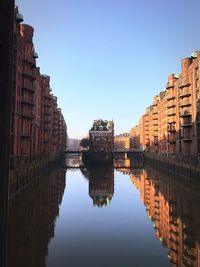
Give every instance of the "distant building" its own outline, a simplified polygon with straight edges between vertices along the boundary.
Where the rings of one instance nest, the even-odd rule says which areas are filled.
[[[131,129],[129,134],[130,138],[130,148],[135,149],[140,149],[140,139],[139,130],[139,126],[137,125],[135,126]]]
[[[69,138],[68,141],[67,145],[68,149],[73,149],[76,150],[74,149],[78,150],[80,145],[80,139],[75,139]]]
[[[114,147],[114,122],[100,119],[101,120],[95,120],[89,132],[89,140],[90,146],[89,148],[90,152],[112,152],[112,151]]]
[[[114,145],[115,149],[125,149],[129,150],[130,148],[130,134],[128,133],[122,133],[124,134],[116,135],[114,138]]]

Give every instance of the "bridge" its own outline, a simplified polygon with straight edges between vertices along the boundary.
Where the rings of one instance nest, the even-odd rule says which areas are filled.
[[[116,149],[118,150],[113,150],[112,153],[115,154],[123,154],[128,153],[132,154],[130,153],[137,154],[143,154],[143,151],[135,149]],[[76,150],[71,149],[67,149],[62,152],[65,154],[78,154],[90,152],[87,150],[80,150],[74,149]],[[98,152],[101,153],[108,153],[106,152]]]
[[[133,158],[137,159],[144,160],[144,152],[140,150],[134,149],[120,149],[116,150],[112,150],[113,158],[122,157],[129,158]],[[86,150],[78,150],[68,149],[62,152],[66,155],[75,154],[85,155],[90,151]],[[106,152],[99,152],[100,155],[108,153]]]

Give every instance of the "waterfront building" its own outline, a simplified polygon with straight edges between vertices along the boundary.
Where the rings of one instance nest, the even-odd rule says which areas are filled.
[[[52,93],[50,86],[50,77],[40,73],[40,68],[36,66],[36,59],[39,57],[35,50],[33,42],[33,36],[34,30],[32,26],[23,23],[23,17],[20,13],[17,6],[14,13],[15,16],[13,37],[14,35],[13,50],[13,72],[11,108],[11,131],[10,162],[10,190],[15,191],[28,182],[27,173],[34,175],[35,171],[47,165],[59,157],[62,151],[66,149],[67,141],[67,127],[61,111],[57,105],[57,99]]]
[[[152,105],[147,108],[144,115],[140,119],[138,124],[140,144],[140,147],[142,147],[148,152],[165,156],[171,158],[179,158],[187,160],[199,160],[200,156],[200,95],[199,90],[200,52],[196,51],[189,57],[181,60],[181,72],[177,74],[171,74],[168,76],[168,80],[165,91],[160,92],[157,96],[154,97]]]
[[[114,137],[114,145],[115,149],[119,149],[120,151],[120,149],[124,150],[122,149],[129,150],[130,148],[130,134],[128,133],[125,133],[117,135]]]
[[[112,152],[114,145],[114,125],[113,121],[109,121],[100,119],[101,120],[95,120],[89,132],[89,141],[90,145],[89,146],[89,150],[92,152]]]

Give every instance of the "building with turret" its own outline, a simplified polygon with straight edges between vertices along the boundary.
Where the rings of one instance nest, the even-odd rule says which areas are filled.
[[[199,90],[200,64],[200,51],[195,51],[188,57],[181,60],[181,72],[176,74],[169,74],[167,82],[166,89],[153,98],[153,102],[150,106],[146,108],[145,114],[141,118],[138,124],[140,140],[140,146],[148,152],[161,155],[165,157],[182,159],[196,162],[200,160],[200,94]]]
[[[36,61],[38,57],[34,47],[33,38],[34,30],[31,25],[23,24],[23,17],[19,12],[18,7],[15,7],[14,17],[13,48],[13,63],[12,68],[13,72],[12,85],[11,114],[11,133],[10,138],[11,142],[10,149],[10,191],[14,192],[23,186],[36,174],[43,168],[60,157],[62,151],[66,149],[67,141],[67,127],[61,111],[57,104],[57,99],[53,94],[50,85],[50,76],[41,73]],[[28,173],[29,178],[26,177]]]
[[[112,163],[113,158],[114,138],[114,122],[100,119],[98,120],[94,120],[93,124],[89,132],[89,149],[83,156],[83,161],[87,164],[99,164]]]
[[[114,145],[114,122],[100,119],[101,120],[94,120],[92,127],[89,132],[90,150],[92,152],[112,152]]]

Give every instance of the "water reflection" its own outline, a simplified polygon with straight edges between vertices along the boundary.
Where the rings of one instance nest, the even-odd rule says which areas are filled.
[[[106,166],[108,167],[102,166],[98,166],[94,167],[88,166],[87,168],[86,177],[88,178],[89,182],[89,196],[92,198],[93,202],[93,206],[101,207],[110,204],[112,197],[114,193],[114,170],[113,166]]]
[[[76,168],[83,167],[83,164],[81,155],[79,153],[75,153],[73,154],[67,155],[63,165],[63,167],[68,168]]]
[[[181,176],[177,177],[170,173],[163,173],[153,166],[146,166],[144,170],[142,163],[126,157],[115,159],[112,166],[82,166],[80,159],[77,155],[64,161],[75,171],[68,170],[66,177],[64,169],[57,169],[34,182],[18,195],[11,197],[9,205],[9,267],[27,266],[34,267],[54,267],[58,263],[60,267],[68,266],[72,267],[87,266],[104,266],[109,267],[113,266],[140,267],[153,266],[198,267],[200,260],[200,215],[199,211],[200,195],[200,182]],[[63,202],[62,200],[66,179],[68,185]],[[59,215],[59,207],[62,202],[62,209]],[[98,207],[103,209],[92,208]]]
[[[131,169],[143,168],[144,164],[143,160],[137,159],[138,158],[128,157],[125,153],[123,158],[120,154],[118,157],[116,155],[115,158],[113,160],[113,164],[115,169],[118,169],[126,173],[127,173],[127,169],[129,171]]]
[[[188,177],[181,177],[181,183],[180,181],[180,177],[175,177],[167,175],[164,173],[156,171],[152,167],[147,170],[141,170],[137,172],[131,171],[130,178],[135,187],[139,189],[141,201],[146,207],[147,214],[152,221],[156,237],[161,241],[163,245],[169,247],[169,252],[168,257],[173,266],[179,267],[181,266],[194,267],[199,266],[200,244],[200,214],[199,210],[200,196],[200,187],[198,186],[193,190],[193,181],[189,181],[191,186],[188,186]]]
[[[9,204],[9,254],[8,256],[9,260],[8,267],[21,267],[25,266],[34,267],[46,267],[45,258],[48,253],[48,244],[51,238],[54,236],[55,220],[59,213],[59,206],[61,202],[65,186],[65,172],[61,169],[57,169],[52,172],[47,174],[43,177],[41,177],[27,188],[19,195],[12,197]]]

